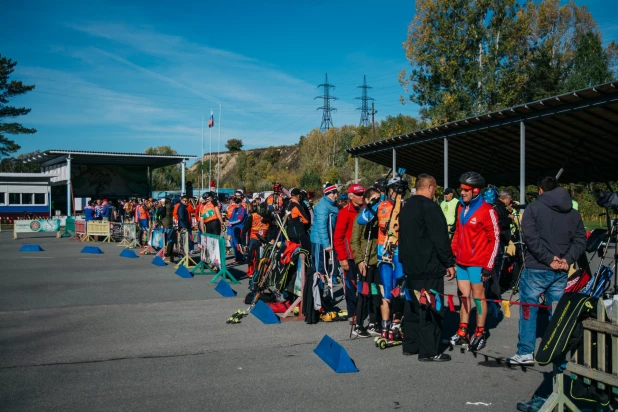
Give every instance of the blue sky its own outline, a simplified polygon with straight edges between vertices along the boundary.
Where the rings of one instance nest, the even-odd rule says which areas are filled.
[[[411,104],[401,105],[398,98],[403,92],[397,81],[397,73],[408,66],[401,46],[414,13],[414,1],[337,1],[315,0],[304,2],[276,0],[262,4],[246,1],[196,2],[191,0],[179,3],[143,1],[121,2],[108,1],[70,2],[60,0],[17,2],[3,8],[3,30],[0,53],[19,62],[13,77],[37,86],[35,91],[12,102],[32,108],[32,113],[21,119],[24,125],[39,129],[35,135],[17,138],[23,152],[55,148],[62,149],[143,152],[149,146],[169,145],[180,153],[199,155],[201,151],[201,115],[207,119],[212,108],[218,124],[218,106],[222,104],[221,143],[231,138],[243,139],[246,148],[296,143],[300,135],[320,126],[321,116],[318,84],[323,83],[325,72],[336,87],[332,94],[340,99],[332,104],[339,110],[332,115],[335,126],[359,123],[360,89],[356,89],[365,74],[376,102],[377,120],[400,113],[415,116],[418,108]],[[585,3],[599,22],[605,41],[618,38],[618,15],[614,0],[590,0]],[[213,128],[213,150],[217,146],[218,127]],[[205,127],[206,152],[210,135]]]

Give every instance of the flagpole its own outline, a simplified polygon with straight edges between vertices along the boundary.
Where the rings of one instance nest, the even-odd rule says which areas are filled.
[[[219,191],[220,168],[220,153],[221,133],[221,115],[222,105],[220,102],[219,123],[218,139],[217,170],[217,195]]]
[[[212,127],[209,127],[210,141],[210,151],[209,162],[210,160],[209,169],[209,175],[208,190],[210,190],[210,186],[212,179]],[[211,110],[211,116],[212,114],[212,108]]]
[[[201,188],[203,191],[204,183],[204,114],[202,114],[202,122],[201,135],[202,139],[201,166]],[[198,198],[199,200],[199,195]]]

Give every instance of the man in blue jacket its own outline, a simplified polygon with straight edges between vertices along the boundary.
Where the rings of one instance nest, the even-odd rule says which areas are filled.
[[[314,209],[314,218],[310,238],[312,245],[311,257],[315,271],[323,277],[327,272],[327,264],[326,253],[334,253],[332,245],[332,233],[334,229],[338,210],[337,204],[338,192],[337,186],[326,182],[324,189],[324,196],[318,203]],[[336,257],[331,260],[336,262]]]
[[[235,257],[236,262],[240,263],[244,263],[244,256],[240,248],[241,240],[241,232],[248,215],[246,205],[243,201],[244,195],[243,190],[237,190],[233,199],[234,206],[231,214],[228,214],[228,233],[230,236],[230,241]]]

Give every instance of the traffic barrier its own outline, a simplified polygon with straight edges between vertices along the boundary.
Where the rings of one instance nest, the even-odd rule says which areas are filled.
[[[209,283],[216,283],[219,279],[227,281],[229,279],[230,283],[235,284],[241,283],[227,270],[226,257],[226,242],[223,237],[205,233],[201,234],[201,257],[200,261],[192,271],[193,274],[202,275],[214,274],[215,276]]]
[[[87,230],[87,222],[84,220],[79,219],[81,220],[75,220],[75,233],[71,240],[76,240],[83,241],[87,235],[86,236]]]
[[[76,229],[75,225],[76,221],[75,217],[71,216],[70,216],[66,218],[65,223],[65,229],[60,235],[61,238],[72,238],[76,233]]]
[[[181,277],[182,278],[193,278],[193,274],[184,266],[179,266],[175,272],[175,274]]]
[[[176,266],[176,268],[184,267],[187,268],[196,266],[196,262],[190,257],[190,233],[185,229],[181,229],[178,234],[179,245],[184,253],[183,257]],[[193,275],[191,272],[191,278]]]
[[[37,252],[44,251],[40,245],[36,244],[23,244],[19,251],[22,252]]]
[[[235,297],[238,293],[232,289],[228,283],[228,282],[223,279],[221,279],[215,288],[215,292],[216,291],[224,297]]]
[[[98,247],[94,246],[85,246],[81,251],[81,253],[96,254],[101,254],[105,253]]]
[[[593,386],[604,392],[609,389],[614,397],[618,395],[618,295],[614,295],[611,307],[611,323],[606,320],[606,307],[603,299],[599,299],[597,305],[597,314],[596,319],[587,319],[582,322],[584,330],[582,356],[576,351],[563,372],[560,366],[554,362],[553,393],[538,411],[553,411],[557,406],[559,410],[564,410],[565,407],[572,411],[580,411],[565,394],[564,373],[570,374],[571,379],[576,381],[581,379],[584,386],[590,387],[592,393],[597,390]]]
[[[60,227],[60,223],[58,220],[43,219],[39,220],[15,220],[13,227],[13,238],[17,240],[17,233],[38,233],[42,232],[46,233],[53,232],[58,232]]]
[[[109,221],[103,220],[105,221],[87,221],[87,236],[85,237],[85,241],[94,241],[94,236],[104,236],[103,242],[111,243],[112,241]]]
[[[134,251],[129,249],[126,249],[122,251],[119,256],[121,257],[130,258],[137,258],[139,257]]]
[[[159,256],[157,255],[152,261],[151,263],[156,266],[161,266],[159,267],[167,266],[167,265],[163,259]]]
[[[327,335],[325,335],[313,352],[337,373],[343,373],[358,372],[358,369],[353,362],[345,349],[337,342]]]
[[[272,308],[262,301],[258,299],[257,303],[251,311],[252,316],[253,315],[265,324],[276,324],[280,323],[280,321],[276,314],[273,312]]]
[[[123,240],[116,246],[122,246],[128,249],[138,248],[140,246],[137,237],[137,223],[125,221],[122,225]]]

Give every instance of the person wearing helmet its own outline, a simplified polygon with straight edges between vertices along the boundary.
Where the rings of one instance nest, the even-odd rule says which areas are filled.
[[[250,212],[244,224],[243,231],[241,237],[241,244],[244,244],[248,237],[248,246],[244,248],[245,258],[248,264],[247,272],[247,276],[250,280],[249,289],[253,290],[254,281],[253,277],[257,270],[260,257],[260,249],[263,243],[267,243],[266,237],[270,226],[270,213],[264,203],[260,203],[261,198],[257,197],[251,201],[249,208]]]
[[[248,216],[247,207],[246,203],[244,201],[244,192],[239,188],[235,193],[235,194],[227,210],[227,234],[232,248],[234,252],[236,262],[243,263],[244,261],[244,256],[240,247],[240,239],[243,225]]]
[[[485,184],[485,179],[477,172],[466,172],[460,178],[460,190],[461,196],[457,214],[456,227],[452,242],[452,251],[456,258],[456,274],[458,287],[461,293],[462,304],[460,310],[460,322],[458,331],[451,339],[451,345],[468,345],[470,350],[477,351],[486,346],[487,334],[484,327],[487,313],[487,306],[483,282],[489,280],[493,275],[494,265],[499,245],[499,233],[498,220],[495,210],[489,204],[484,201],[481,191]],[[470,295],[480,303],[481,307],[478,312],[475,332],[470,339],[468,331],[469,316],[472,302]]]
[[[387,197],[386,193],[387,189],[388,179],[384,178],[378,178],[374,183],[373,187],[380,191],[380,201],[383,201],[387,199]]]
[[[274,193],[268,196],[265,201],[266,206],[269,212],[276,213],[281,215],[284,209],[284,198],[282,194],[283,188],[280,183],[277,182],[273,184],[273,191]],[[275,240],[279,232],[279,227],[277,224],[275,219],[272,219],[268,233],[267,239],[271,241]]]
[[[395,244],[391,257],[386,245],[389,237],[389,228],[393,223],[397,225],[399,216],[394,214],[397,196],[403,197],[408,191],[408,181],[399,176],[395,176],[387,182],[387,199],[379,203],[377,208],[378,230],[378,244],[377,248],[378,258],[378,266],[381,282],[382,301],[380,310],[382,317],[382,337],[391,340],[399,340],[401,315],[403,307],[399,299],[394,299],[393,290],[404,281],[404,273],[402,265],[399,260],[398,243]]]

